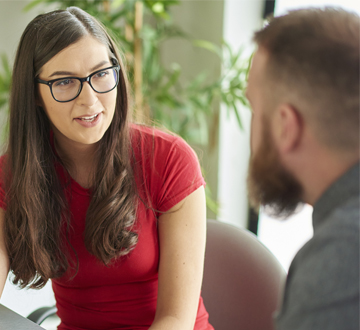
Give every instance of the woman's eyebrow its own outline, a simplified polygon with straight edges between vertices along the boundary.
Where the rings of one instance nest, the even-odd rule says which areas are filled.
[[[49,78],[55,76],[61,75],[62,76],[66,76],[64,75],[71,76],[76,75],[75,73],[68,71],[54,71],[49,77]],[[104,60],[99,63],[92,68],[91,67],[90,71],[94,71],[99,68],[105,64],[110,63],[108,60]]]

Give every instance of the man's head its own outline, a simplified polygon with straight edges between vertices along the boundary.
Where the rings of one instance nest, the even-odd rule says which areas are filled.
[[[263,29],[255,33],[254,39],[258,46],[250,72],[247,94],[253,110],[251,142],[252,153],[249,175],[249,195],[253,203],[271,206],[276,214],[290,214],[303,198],[303,185],[291,163],[292,153],[295,149],[298,155],[306,155],[306,148],[310,150],[307,136],[312,135],[321,148],[344,158],[358,157],[359,149],[359,16],[339,9],[326,8],[301,10],[291,12],[287,15],[276,18]]]

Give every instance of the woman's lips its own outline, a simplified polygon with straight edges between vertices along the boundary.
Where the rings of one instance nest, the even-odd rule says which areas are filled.
[[[77,123],[86,128],[90,128],[95,126],[99,123],[102,118],[102,112],[89,116],[85,115],[74,119]]]

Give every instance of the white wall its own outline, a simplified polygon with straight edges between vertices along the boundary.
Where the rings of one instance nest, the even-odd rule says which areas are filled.
[[[238,226],[247,227],[248,205],[246,186],[247,169],[250,152],[249,143],[250,124],[251,114],[249,110],[241,107],[241,116],[243,123],[244,130],[241,131],[233,113],[228,117],[226,108],[222,105],[220,120],[219,143],[219,161],[218,184],[218,198],[220,206],[219,220]],[[243,46],[245,47],[245,56],[249,56],[253,50],[253,46],[251,42],[253,32],[262,27],[262,16],[264,4],[264,0],[225,0],[224,17],[224,39],[236,50]]]

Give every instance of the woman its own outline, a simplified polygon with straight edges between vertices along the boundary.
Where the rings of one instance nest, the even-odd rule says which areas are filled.
[[[206,231],[204,192],[204,183],[195,154],[181,139],[147,127],[129,124],[127,83],[121,58],[113,42],[104,29],[94,18],[75,7],[38,16],[27,26],[20,41],[15,61],[10,106],[10,134],[7,152],[1,159],[0,222],[0,290],[1,294],[9,268],[15,274],[13,282],[23,287],[42,288],[51,277],[61,323],[59,330],[99,329],[212,329],[200,295]]]

